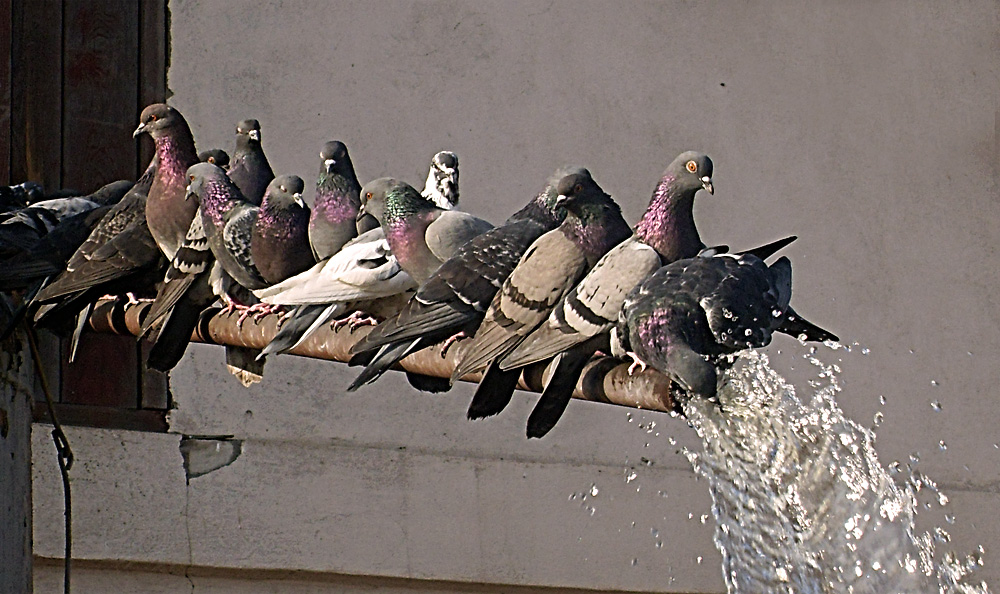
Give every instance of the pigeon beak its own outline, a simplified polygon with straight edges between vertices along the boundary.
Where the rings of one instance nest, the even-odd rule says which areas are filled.
[[[703,188],[710,194],[714,194],[714,186],[710,177],[709,176],[705,176],[701,178]]]
[[[356,216],[356,221],[359,221],[367,214],[365,209],[365,205],[363,203],[359,208],[358,212]]]
[[[331,173],[334,165],[336,164],[336,160],[334,159],[324,159],[324,164],[328,173]]]
[[[297,205],[298,204],[300,207],[305,208],[305,204],[302,198],[302,197],[301,193],[295,193],[291,196]]]
[[[195,195],[192,191],[190,183],[186,188],[185,193],[185,201],[191,199],[191,197],[195,196]]]
[[[255,141],[259,142],[260,140],[260,131],[256,130],[252,130],[248,132],[249,139],[250,138]]]
[[[565,195],[561,194],[557,196],[554,205],[557,207],[565,207],[566,202],[570,199]]]
[[[144,132],[145,132],[145,124],[140,123],[133,133],[133,138],[137,137]]]

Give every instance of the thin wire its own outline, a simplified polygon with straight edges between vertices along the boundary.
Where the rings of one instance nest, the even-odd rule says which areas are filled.
[[[56,415],[53,398],[45,375],[34,329],[25,324],[25,328],[36,372],[44,394],[50,418],[53,424],[52,436],[57,452],[57,458],[62,479],[64,494],[65,528],[64,577],[64,594],[70,594],[72,527],[72,511],[70,484],[68,471],[72,468],[74,457],[68,439],[63,431]]]

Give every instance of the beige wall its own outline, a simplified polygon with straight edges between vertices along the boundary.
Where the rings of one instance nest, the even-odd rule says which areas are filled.
[[[704,149],[716,160],[716,196],[699,198],[695,213],[706,242],[746,247],[794,232],[794,306],[813,320],[870,349],[869,355],[825,353],[829,361],[843,360],[841,404],[850,416],[866,424],[881,410],[878,448],[884,464],[918,451],[921,467],[951,498],[953,548],[962,553],[986,546],[985,580],[996,582],[1000,521],[990,512],[998,503],[998,277],[998,5],[991,1],[846,3],[742,2],[249,2],[171,1],[170,101],[189,117],[200,148],[231,147],[235,121],[258,117],[274,170],[313,179],[319,144],[332,137],[346,141],[362,179],[390,174],[420,183],[430,155],[446,147],[461,155],[463,207],[498,222],[524,202],[556,165],[585,164],[635,221],[664,165],[684,148]],[[711,543],[712,526],[698,520],[710,507],[705,483],[695,481],[678,447],[698,447],[684,421],[607,406],[574,401],[560,425],[542,442],[522,438],[530,399],[520,398],[498,419],[472,424],[463,419],[469,388],[438,396],[415,393],[395,375],[355,395],[341,393],[352,374],[342,365],[285,358],[270,363],[264,385],[243,391],[223,372],[219,350],[198,346],[172,374],[174,433],[230,434],[245,440],[241,456],[231,465],[185,484],[176,436],[75,430],[78,551],[82,557],[257,570],[276,568],[462,582],[670,592],[722,591],[718,556]],[[60,554],[58,483],[42,429],[35,438],[35,546],[42,557]],[[769,348],[775,367],[794,376],[804,368],[799,347],[786,340]],[[593,517],[570,496],[599,485]],[[657,436],[638,429],[639,419],[655,420]],[[656,549],[653,528],[664,538]]]

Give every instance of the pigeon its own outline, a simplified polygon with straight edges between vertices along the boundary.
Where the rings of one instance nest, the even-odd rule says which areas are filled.
[[[299,176],[283,175],[275,178],[269,185],[261,204],[251,237],[251,256],[263,279],[270,285],[280,282],[311,267],[315,262],[308,241],[308,225],[311,212],[302,199],[303,181]]]
[[[239,189],[245,200],[255,205],[260,205],[268,185],[275,177],[261,146],[261,131],[259,122],[254,119],[246,119],[238,123],[236,130],[236,146],[231,158],[227,174]]]
[[[548,181],[545,187],[523,208],[508,219],[503,225],[487,231],[466,243],[425,282],[397,316],[384,321],[351,348],[354,355],[380,349],[347,390],[351,391],[376,380],[406,355],[428,345],[474,332],[498,290],[529,246],[544,233],[556,228],[566,216],[566,210],[555,206],[557,195],[554,186],[565,175],[586,171],[581,168],[564,168],[557,171]],[[423,384],[428,388],[445,390],[448,384]]]
[[[451,377],[452,382],[468,374],[488,367],[468,412],[470,418],[479,418],[497,413],[509,402],[519,375],[519,370],[504,371],[496,364],[540,324],[544,321],[559,301],[596,263],[607,251],[630,236],[631,232],[618,206],[597,184],[588,172],[579,172],[562,178],[555,187],[558,194],[557,203],[567,210],[567,216],[557,229],[543,234],[529,247],[495,296],[475,336],[466,348]]]
[[[328,258],[339,251],[349,241],[364,231],[360,231],[357,216],[360,205],[360,187],[346,146],[340,141],[330,141],[325,143],[320,153],[321,165],[316,184],[316,195],[310,216],[308,232],[310,244],[314,258],[318,261]],[[378,223],[369,217],[366,231],[376,227]]]
[[[282,353],[296,347],[327,322],[359,308],[371,309],[373,300],[380,300],[380,308],[394,313],[398,308],[389,297],[397,297],[415,289],[417,285],[392,254],[381,227],[376,226],[350,241],[339,251],[302,273],[266,289],[255,291],[255,295],[265,303],[296,306],[285,317],[277,334],[263,351],[264,355]],[[442,178],[436,191],[438,195],[455,198],[445,203],[452,206],[457,202],[457,179]],[[322,155],[336,155],[341,143],[327,143]],[[343,322],[354,325],[368,321],[353,314]],[[377,223],[371,215],[360,215],[360,197],[358,206],[352,211],[359,222],[366,216]],[[322,175],[328,165],[325,158],[318,193],[322,192]],[[431,171],[437,166],[432,161]]]
[[[300,274],[285,281],[253,293],[264,303],[295,306],[275,337],[262,352],[263,356],[285,352],[297,346],[327,322],[366,305],[374,300],[401,295],[416,288],[416,283],[405,273],[391,254],[380,227],[369,231],[348,242],[341,251]]]
[[[26,207],[30,204],[44,199],[45,195],[43,186],[37,182],[31,181],[27,181],[20,184],[12,186],[0,186],[0,215],[16,211]]]
[[[362,205],[358,215],[370,214],[378,220],[391,250],[402,268],[418,283],[424,283],[436,269],[470,239],[492,228],[491,223],[460,211],[443,209],[426,200],[410,185],[392,178],[379,178],[365,185],[361,192]]]
[[[198,206],[196,202],[186,200],[187,168],[199,161],[191,132],[185,118],[175,109],[165,104],[152,104],[144,109],[140,117],[140,123],[132,136],[148,133],[155,142],[158,167],[146,201],[145,218],[150,232],[168,261],[172,259],[184,240]]]
[[[190,181],[187,191],[198,199],[203,229],[212,253],[225,272],[240,285],[251,290],[263,288],[269,285],[255,265],[251,251],[251,237],[259,212],[259,207],[246,200],[233,180],[227,176],[224,170],[210,163],[199,163],[190,167],[186,173]]]
[[[100,207],[118,203],[132,186],[133,182],[122,180],[107,184],[90,195],[82,196],[50,199],[35,203],[13,213],[0,223],[0,257],[10,257],[27,250],[40,239],[66,220]]]
[[[775,331],[802,337],[810,341],[837,341],[836,336],[798,316],[790,306],[791,290],[791,263],[785,256],[769,266],[754,254],[720,254],[707,250],[696,257],[676,261],[661,268],[629,293],[612,336],[612,352],[619,357],[631,357],[634,366],[644,369],[647,365],[667,375],[688,394],[711,398],[717,394],[718,369],[728,366],[726,356],[745,349],[766,346]]]
[[[610,250],[580,282],[552,311],[547,320],[498,363],[501,370],[514,369],[551,358],[563,353],[528,422],[528,437],[541,437],[552,428],[568,404],[580,373],[597,346],[590,340],[606,333],[615,325],[627,293],[663,265],[678,259],[696,256],[704,247],[693,218],[693,203],[699,189],[714,193],[712,181],[713,163],[707,155],[692,151],[683,152],[668,165],[652,194],[648,207],[638,223],[632,236]]]
[[[159,157],[154,157],[146,171],[119,202],[109,210],[67,262],[65,269],[34,298],[35,305],[54,303],[55,307],[41,308],[35,316],[36,323],[57,310],[79,310],[80,304],[87,303],[104,294],[135,290],[153,282],[163,265],[163,259],[146,221],[147,194],[155,184],[159,167]]]
[[[228,167],[230,160],[228,153],[221,149],[213,149],[201,152],[198,155],[199,162],[206,162],[214,164],[225,169]]]
[[[440,151],[434,155],[423,190],[421,194],[440,208],[451,210],[457,207],[459,199],[459,181],[458,156],[452,151]]]

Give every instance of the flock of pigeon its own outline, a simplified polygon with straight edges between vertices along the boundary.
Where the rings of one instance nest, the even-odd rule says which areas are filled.
[[[0,290],[23,293],[22,306],[12,312],[6,334],[25,316],[44,327],[76,328],[74,343],[96,299],[108,294],[156,296],[142,323],[142,336],[152,341],[146,366],[167,372],[180,360],[203,310],[219,300],[241,320],[281,312],[279,332],[264,350],[226,346],[226,365],[246,385],[260,380],[265,357],[291,350],[324,325],[375,326],[351,347],[352,364],[365,366],[348,391],[373,382],[409,354],[423,348],[462,349],[450,379],[407,374],[411,383],[420,390],[443,391],[468,373],[485,372],[467,413],[473,419],[498,414],[508,405],[523,367],[555,358],[554,370],[528,421],[527,436],[545,436],[564,412],[586,362],[599,351],[634,361],[631,370],[649,366],[665,374],[686,394],[713,398],[719,374],[738,350],[768,345],[775,330],[811,341],[837,340],[834,335],[806,321],[791,308],[791,266],[787,257],[764,263],[795,236],[740,253],[703,245],[693,218],[693,202],[700,189],[713,194],[713,163],[705,153],[683,152],[667,166],[639,223],[630,228],[613,199],[580,167],[558,169],[535,197],[499,227],[456,209],[459,197],[457,156],[445,151],[433,157],[423,193],[393,177],[359,184],[346,145],[334,140],[322,146],[313,209],[302,202],[303,180],[295,175],[275,176],[263,152],[258,121],[239,122],[233,159],[220,149],[197,154],[189,125],[177,110],[163,103],[144,109],[134,136],[149,134],[155,142],[155,157],[137,182],[114,182],[85,197],[58,197],[37,201],[40,188],[29,183],[0,189]]]

